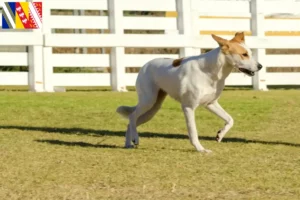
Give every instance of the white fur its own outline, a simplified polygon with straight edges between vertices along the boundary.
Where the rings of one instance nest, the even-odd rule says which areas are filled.
[[[233,118],[219,105],[218,100],[224,87],[225,80],[231,72],[233,67],[243,67],[253,71],[258,71],[257,62],[249,61],[245,62],[233,55],[226,55],[221,52],[221,48],[219,47],[203,55],[193,56],[184,58],[180,66],[176,67],[172,66],[173,59],[168,59],[160,58],[152,60],[147,63],[141,68],[136,81],[136,88],[138,96],[138,104],[134,107],[130,107],[122,106],[118,108],[118,113],[129,116],[129,124],[127,128],[125,147],[128,148],[133,147],[130,142],[134,141],[135,145],[139,143],[139,139],[136,127],[150,120],[159,109],[166,94],[170,95],[174,99],[180,103],[185,117],[189,137],[191,144],[195,147],[197,151],[204,152],[211,152],[201,145],[198,139],[198,134],[195,122],[195,109],[199,106],[203,106],[210,111],[218,116],[225,121],[225,126],[217,133],[217,141],[220,142],[233,125]],[[250,49],[245,46],[250,55],[251,53]],[[240,66],[234,66],[236,62]],[[131,108],[132,112],[128,113]]]

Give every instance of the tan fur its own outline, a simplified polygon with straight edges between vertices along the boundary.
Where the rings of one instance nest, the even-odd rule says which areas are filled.
[[[246,42],[245,41],[245,37],[243,32],[239,32],[235,34],[234,38],[228,41],[229,40],[224,39],[213,34],[212,35],[212,36],[218,43],[221,47],[223,52],[226,54],[236,54],[240,55],[242,59],[249,59],[249,57],[247,54],[247,50],[238,44]]]
[[[213,34],[212,35],[213,39],[220,45],[218,46],[222,46],[220,47],[227,45],[228,41],[228,40],[222,38]]]
[[[234,37],[231,41],[233,42],[244,43],[245,41],[245,39],[244,32],[237,32]]]
[[[184,58],[178,58],[180,59],[175,59],[172,64],[174,66],[172,67],[177,67],[181,65],[181,63]]]

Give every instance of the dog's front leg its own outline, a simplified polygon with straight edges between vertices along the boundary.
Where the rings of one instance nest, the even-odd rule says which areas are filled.
[[[194,111],[195,109],[190,107],[184,106],[182,106],[182,109],[184,113],[185,118],[188,131],[189,138],[191,143],[196,149],[197,151],[202,152],[211,152],[210,150],[206,150],[200,143],[198,137],[198,135],[195,120],[195,115]]]
[[[206,106],[207,109],[221,118],[225,121],[225,125],[223,129],[219,130],[217,134],[216,139],[219,142],[221,142],[226,133],[229,131],[232,126],[233,126],[234,122],[233,118],[223,109],[217,101],[214,102]]]

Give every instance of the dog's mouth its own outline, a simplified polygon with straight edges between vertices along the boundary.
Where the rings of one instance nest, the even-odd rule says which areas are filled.
[[[239,68],[239,70],[249,76],[254,76],[255,74],[255,73],[247,69],[243,68]]]

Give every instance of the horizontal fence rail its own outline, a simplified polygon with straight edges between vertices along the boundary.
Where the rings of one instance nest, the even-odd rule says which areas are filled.
[[[267,72],[267,70],[275,67],[296,69],[300,67],[300,53],[294,53],[300,49],[300,2],[289,0],[242,0],[238,1],[225,0],[126,0],[43,0],[43,28],[38,30],[0,30],[0,66],[5,67],[21,66],[28,67],[28,72],[0,72],[0,85],[29,85],[31,91],[42,92],[53,92],[56,86],[111,86],[114,91],[127,91],[125,86],[134,86],[138,73],[131,68],[139,68],[152,59],[161,57],[178,58],[200,54],[201,50],[210,50],[218,46],[211,36],[212,32],[228,39],[232,38],[234,33],[238,31],[244,31],[246,35],[246,43],[252,49],[254,57],[265,66],[259,73],[252,78],[238,72],[232,72],[226,81],[227,86],[251,86],[255,89],[262,90],[267,90],[267,86],[278,85],[300,85],[300,72]],[[63,73],[60,68],[77,68],[91,70],[92,73]],[[288,50],[293,53],[285,54],[268,54],[265,50],[284,50]]]
[[[45,46],[48,47],[103,47],[101,46],[110,47],[167,47],[172,48],[176,47],[197,48],[216,48],[217,45],[210,35],[195,36],[187,37],[183,35],[132,35],[134,34],[126,35],[101,35],[79,34],[74,34],[70,35],[66,34],[50,34],[45,36]],[[246,36],[245,39],[248,47],[254,49],[299,49],[300,37],[276,36],[270,37],[266,37]],[[232,35],[228,36],[224,35],[223,38],[230,39],[233,37]]]

